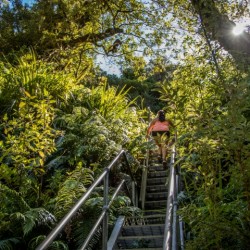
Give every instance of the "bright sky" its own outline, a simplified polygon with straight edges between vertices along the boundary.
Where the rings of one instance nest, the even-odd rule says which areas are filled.
[[[25,3],[31,4],[35,1],[33,0],[22,0],[23,3]]]

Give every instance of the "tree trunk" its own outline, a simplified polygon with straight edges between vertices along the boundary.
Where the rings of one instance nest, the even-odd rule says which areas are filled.
[[[221,46],[227,51],[231,54],[237,64],[242,68],[246,68],[250,62],[250,34],[246,32],[236,36],[232,32],[233,28],[235,27],[235,23],[229,20],[227,16],[219,12],[213,0],[191,0],[193,6],[197,14],[199,14],[208,33],[212,39],[218,41]]]

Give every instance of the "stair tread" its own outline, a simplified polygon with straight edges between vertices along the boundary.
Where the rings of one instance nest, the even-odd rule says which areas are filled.
[[[130,236],[119,236],[118,240],[122,240],[126,239],[130,240],[128,239],[150,239],[150,238],[154,239],[158,238],[159,239],[164,237],[164,235],[134,235]]]
[[[159,192],[149,193],[150,195],[157,194],[166,194],[165,190],[164,192]]]
[[[152,180],[158,179],[162,179],[168,177],[166,176],[150,176],[146,179],[151,179],[149,180],[153,179]]]
[[[161,203],[165,201],[167,202],[167,199],[163,200],[159,200],[151,201],[153,200],[149,201],[145,201],[145,204],[151,204],[149,203],[153,204],[157,203]],[[166,204],[167,204],[167,203],[166,202]]]
[[[162,250],[162,248],[121,248],[124,250]]]
[[[154,173],[160,173],[165,174],[168,172],[165,170],[159,170],[152,169],[147,173],[151,174]]]
[[[165,217],[165,211],[162,212],[164,213],[160,214],[156,213],[151,215],[146,214],[148,215],[138,216],[128,216],[125,218],[130,219],[135,219],[140,218],[138,219],[143,218],[151,218],[162,217],[163,214]],[[143,212],[161,212],[163,211],[156,211],[152,210],[154,211],[150,210],[146,210]]]
[[[164,187],[168,188],[168,186],[162,183],[154,185],[147,185],[147,188],[156,187]]]
[[[148,189],[157,188],[155,189],[160,188],[164,188],[169,189],[167,188],[169,187],[164,184],[160,183],[159,185],[147,185],[147,189]]]
[[[124,250],[162,250],[162,248],[121,248]]]
[[[155,227],[164,226],[164,224],[146,224],[142,225],[132,225],[126,226],[126,225],[122,227],[125,228],[132,228],[147,227]]]

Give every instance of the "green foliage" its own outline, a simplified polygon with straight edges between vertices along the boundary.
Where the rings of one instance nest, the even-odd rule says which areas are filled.
[[[8,183],[9,185],[14,183],[18,185],[18,189],[25,194],[27,193],[26,186],[31,184],[36,178],[37,180],[46,173],[45,161],[47,156],[51,154],[55,149],[55,138],[59,135],[57,131],[51,128],[51,125],[54,114],[51,100],[49,98],[44,100],[37,100],[36,97],[32,97],[26,92],[27,97],[22,99],[19,105],[19,109],[15,113],[15,117],[10,119],[5,115],[2,126],[5,136],[4,145],[3,143],[4,150],[2,156],[2,164],[1,171],[2,175]],[[40,196],[39,188],[36,183],[35,187],[38,197]],[[8,177],[11,172],[13,178],[9,179]]]
[[[167,9],[168,5],[162,1],[154,1],[144,2],[136,0],[84,1],[74,1],[70,0],[54,1],[48,3],[47,0],[34,1],[34,3],[30,6],[25,5],[20,2],[12,1],[2,5],[0,12],[0,30],[2,35],[0,39],[0,49],[5,56],[13,51],[18,51],[22,48],[32,47],[44,58],[53,60],[59,63],[61,67],[65,67],[68,63],[75,66],[75,72],[80,73],[76,69],[84,63],[88,68],[92,63],[92,57],[98,53],[107,56],[111,56],[115,59],[116,54],[120,63],[123,58],[127,62],[126,65],[132,66],[139,76],[143,77],[142,71],[146,63],[145,57],[149,56],[153,57],[158,54],[162,56],[168,50],[169,46],[176,42],[172,35],[173,30],[169,31],[172,10]],[[86,58],[90,63],[84,62]]]
[[[71,164],[80,160],[83,160],[94,169],[96,169],[100,163],[109,161],[112,157],[115,154],[123,147],[130,149],[137,147],[134,144],[140,143],[138,138],[144,130],[146,125],[142,123],[139,119],[141,115],[134,107],[131,107],[134,101],[129,102],[126,97],[127,91],[122,90],[118,91],[115,87],[110,87],[106,84],[102,84],[92,89],[83,88],[75,92],[75,101],[78,106],[75,106],[71,114],[62,115],[56,122],[65,130],[65,135],[61,143],[63,148],[68,148],[69,160]]]
[[[0,241],[0,249],[3,250],[13,250],[16,244],[17,245],[20,241],[20,240],[16,238],[7,238],[9,239],[1,240]]]
[[[82,210],[78,214],[75,219],[75,223],[72,224],[68,230],[70,233],[72,230],[72,235],[67,235],[71,240],[74,247],[80,247],[88,235],[94,224],[95,224],[103,209],[103,199],[102,195],[103,193],[103,189],[99,189],[84,205]],[[116,197],[111,205],[109,212],[109,225],[111,229],[116,221],[116,218],[120,215],[124,215],[128,216],[141,214],[141,210],[138,208],[129,206],[131,202],[129,198],[121,195]],[[88,246],[93,249],[100,248],[102,233],[101,226],[96,231]],[[109,193],[112,193],[112,188]],[[111,199],[111,194],[110,195],[109,199]]]
[[[30,208],[27,203],[20,194],[4,185],[0,183],[0,196],[1,200],[0,225],[0,243],[1,249],[15,249],[19,247],[25,246],[25,242],[28,242],[32,239],[34,232],[38,232],[42,229],[46,231],[50,230],[55,224],[55,218],[50,212],[43,208]]]
[[[179,137],[178,144],[179,154],[186,194],[187,198],[180,203],[181,208],[179,212],[186,222],[191,233],[191,237],[186,244],[187,249],[244,249],[249,243],[249,236],[248,232],[249,224],[249,172],[249,127],[248,117],[245,112],[249,107],[249,78],[239,72],[229,60],[223,60],[220,65],[222,74],[219,78],[213,71],[208,69],[205,59],[207,54],[203,54],[203,60],[194,56],[186,57],[185,62],[174,73],[173,81],[162,85],[162,99],[167,101],[172,112],[168,114],[175,122],[178,128]]]
[[[26,201],[23,199],[21,195],[14,190],[9,188],[1,183],[0,184],[0,188],[1,192],[0,195],[2,204],[1,207],[1,213],[0,213],[2,225],[4,225],[5,223],[3,223],[3,218],[9,213],[23,212],[29,210],[30,208]],[[2,230],[4,230],[4,226],[1,226]],[[5,224],[8,226],[8,223]]]
[[[57,249],[67,250],[69,249],[67,245],[67,244],[62,241],[58,240],[54,240],[48,248],[50,250],[59,250]],[[40,236],[33,238],[29,243],[28,249],[36,249],[41,242],[45,239],[45,236],[41,236],[40,234]]]
[[[107,75],[107,79],[109,84],[116,87],[120,89],[124,88],[128,93],[128,97],[136,102],[137,106],[142,107],[149,107],[155,112],[156,112],[161,109],[161,107],[165,104],[158,99],[160,96],[159,92],[155,90],[156,79],[154,79],[154,76],[148,76],[147,79],[141,80],[140,81],[137,75],[136,77],[134,73],[131,68],[126,70],[124,70],[122,76],[118,78],[118,77],[110,75]],[[145,74],[148,72],[144,72]],[[155,75],[157,74],[155,71]]]
[[[63,100],[66,101],[69,95],[69,92],[72,91],[75,85],[76,81],[70,73],[67,74],[63,71],[55,69],[55,65],[51,63],[46,63],[37,59],[34,51],[29,51],[28,53],[24,53],[19,57],[14,54],[14,63],[6,62],[6,60],[0,63],[1,74],[0,77],[0,105],[2,106],[1,113],[6,112],[10,113],[14,107],[17,110],[22,98],[27,97],[27,95],[34,97],[35,95],[37,99],[42,100],[50,96],[58,102]]]
[[[62,218],[85,192],[94,179],[119,150],[127,145],[135,152],[139,152],[140,136],[146,125],[140,119],[141,113],[134,107],[130,107],[136,102],[127,100],[127,92],[123,89],[119,90],[106,84],[106,79],[102,78],[100,83],[95,87],[88,88],[81,85],[77,86],[75,83],[83,78],[76,79],[69,73],[63,75],[61,71],[54,68],[55,64],[49,64],[35,59],[34,52],[15,59],[16,65],[8,63],[1,63],[3,70],[0,80],[2,104],[7,96],[8,102],[4,114],[1,118],[1,128],[3,139],[0,144],[1,154],[1,180],[6,184],[5,188],[20,198],[16,200],[6,196],[7,190],[3,196],[5,204],[1,217],[2,221],[2,233],[1,243],[9,247],[18,246],[32,249],[40,243],[43,237],[40,233],[39,229],[46,233],[54,226],[55,218],[49,211],[53,211],[58,219]],[[80,244],[81,240],[76,237],[66,245],[63,241],[72,235],[69,226],[66,230],[66,238],[62,236],[62,241],[55,241],[51,248],[65,248]],[[93,211],[99,211],[102,207],[99,195],[94,200],[90,199],[87,207],[91,206]],[[124,213],[133,212],[125,207],[130,204],[123,204]],[[15,210],[11,211],[8,206],[17,202]],[[78,228],[78,222],[73,220],[71,228]],[[11,229],[14,233],[13,241],[10,237]],[[87,215],[89,222],[92,217]],[[97,215],[93,214],[93,221]],[[90,204],[93,200],[94,204]]]
[[[78,164],[78,165],[75,169],[75,170],[70,173],[68,173],[68,177],[67,178],[62,184],[59,190],[58,194],[56,198],[55,211],[55,213],[58,218],[62,218],[62,217],[65,213],[66,212],[70,210],[71,208],[80,197],[85,193],[87,189],[93,181],[93,173],[90,169],[83,168],[82,164]]]
[[[187,249],[220,249],[224,247],[235,249],[246,249],[249,244],[250,173],[249,168],[249,121],[250,117],[249,92],[249,72],[246,65],[244,75],[234,64],[231,57],[222,50],[227,41],[234,42],[230,35],[217,42],[211,40],[226,32],[217,32],[225,24],[232,25],[226,14],[234,21],[247,11],[246,1],[241,1],[241,5],[231,1],[161,1],[112,0],[108,1],[76,1],[71,0],[49,1],[45,0],[37,1],[31,6],[13,0],[1,2],[0,15],[0,107],[0,137],[0,197],[3,205],[0,214],[0,249],[33,249],[45,238],[39,232],[47,233],[55,221],[52,211],[60,218],[65,214],[121,148],[127,148],[137,159],[131,170],[137,172],[146,149],[152,146],[150,142],[145,142],[147,111],[139,108],[151,106],[152,113],[163,107],[178,129],[178,162],[181,164],[186,198],[181,201],[180,213],[186,222],[192,238],[187,243]],[[101,194],[97,191],[66,228],[61,240],[53,242],[51,249],[74,249],[79,246],[102,206]],[[98,53],[115,57],[124,68],[122,78],[101,77],[95,67],[94,60]],[[130,205],[130,200],[122,193],[111,206],[111,222],[120,214],[133,215],[141,212]],[[195,15],[200,5],[207,14],[205,23],[201,23],[201,14]],[[212,14],[221,21],[219,25],[207,21]],[[235,53],[248,46],[236,46]],[[95,238],[97,243],[101,236],[99,230]],[[239,54],[243,58],[247,53]],[[118,171],[124,171],[119,165]]]

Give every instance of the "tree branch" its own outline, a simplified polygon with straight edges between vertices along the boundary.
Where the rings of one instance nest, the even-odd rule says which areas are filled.
[[[106,39],[106,38],[114,36],[116,34],[123,33],[123,29],[119,28],[107,28],[105,32],[101,33],[94,34],[94,33],[87,34],[83,36],[71,40],[70,43],[71,46],[76,44],[89,42],[95,44],[99,41]]]

